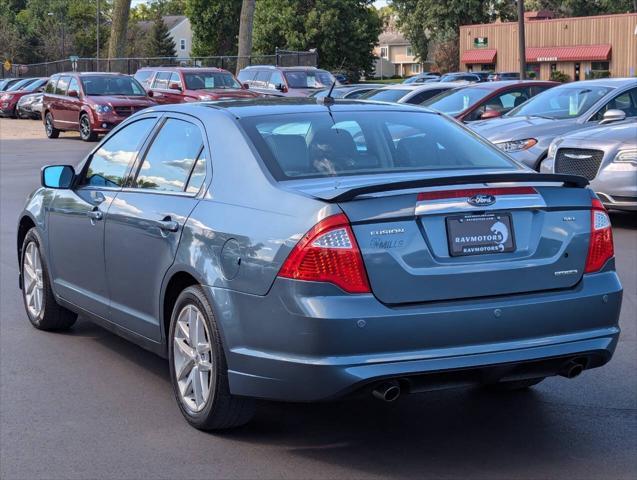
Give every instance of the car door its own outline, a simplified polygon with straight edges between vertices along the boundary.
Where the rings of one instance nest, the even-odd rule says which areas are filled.
[[[82,103],[81,97],[82,93],[78,81],[76,77],[71,77],[69,83],[67,94],[65,98],[66,106],[66,114],[69,125],[79,129],[79,119]],[[76,91],[77,96],[70,95],[70,91]]]
[[[121,191],[110,209],[105,234],[105,259],[108,285],[111,298],[110,319],[121,326],[154,341],[161,341],[160,319],[160,292],[164,275],[174,261],[183,226],[199,199],[197,185],[192,185],[196,179],[200,187],[202,177],[192,173],[200,171],[208,156],[204,143],[205,135],[203,125],[189,116],[172,113],[166,115],[156,130],[153,140],[145,149],[145,153],[139,158],[128,186]]]
[[[157,121],[156,117],[147,117],[131,123],[115,132],[90,155],[78,174],[78,179],[73,189],[57,191],[48,214],[48,236],[50,269],[56,293],[68,301],[95,315],[107,318],[109,301],[104,264],[104,228],[107,215],[133,164],[140,146]]]
[[[57,128],[66,129],[72,128],[70,117],[68,110],[67,97],[66,97],[70,80],[70,76],[64,75],[59,78],[54,91],[55,95],[51,109],[56,126]]]

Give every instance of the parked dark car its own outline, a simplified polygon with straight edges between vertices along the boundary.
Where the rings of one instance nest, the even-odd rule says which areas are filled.
[[[488,81],[493,81],[514,80],[519,80],[520,78],[520,73],[518,72],[499,72],[495,73],[491,73],[488,77]]]
[[[530,98],[552,87],[560,85],[556,82],[544,81],[502,81],[500,82],[489,82],[469,85],[455,90],[450,90],[425,102],[423,105],[450,115],[461,121],[466,122],[496,118],[525,102]]]
[[[99,134],[109,133],[115,126],[134,113],[156,104],[147,94],[139,82],[130,76],[116,73],[71,73],[60,73],[51,77],[46,86],[43,99],[43,119],[47,138],[57,138],[61,131],[79,131],[83,141],[95,141]]]
[[[17,115],[17,104],[23,96],[37,92],[43,92],[48,79],[47,77],[35,79],[24,84],[18,89],[15,90],[11,88],[0,95],[0,117],[8,117],[15,118]],[[21,85],[17,83],[14,85]]]
[[[404,84],[421,83],[432,82],[436,82],[440,81],[441,75],[436,73],[432,73],[426,72],[406,78],[402,83]]]
[[[247,423],[255,411],[254,398],[302,402],[321,401],[358,393],[393,402],[401,395],[449,386],[480,385],[502,390],[525,389],[554,374],[569,378],[609,362],[618,343],[622,288],[615,268],[610,217],[583,177],[538,174],[523,167],[454,120],[421,107],[338,99],[328,106],[313,99],[286,98],[159,106],[140,112],[119,126],[76,167],[56,164],[41,171],[41,187],[29,196],[17,227],[18,278],[29,322],[40,330],[60,330],[72,327],[78,314],[167,358],[177,405],[188,422],[199,429],[217,430]],[[118,387],[117,378],[106,375],[100,380]]]
[[[402,103],[419,105],[447,91],[458,88],[461,84],[449,82],[441,83],[435,83],[413,84],[400,84],[386,85],[381,88],[374,89],[360,96],[361,99],[367,100]]]
[[[250,66],[241,70],[238,75],[239,80],[254,90],[272,96],[292,96],[305,97],[318,90],[329,87],[337,80],[330,72],[312,67],[279,67],[266,65],[264,66]]]
[[[249,91],[247,87],[242,85],[230,72],[217,68],[158,67],[142,68],[136,72],[135,77],[152,96],[153,100],[160,104],[182,103],[196,101],[223,100],[235,98],[254,98],[263,96],[255,92]]]

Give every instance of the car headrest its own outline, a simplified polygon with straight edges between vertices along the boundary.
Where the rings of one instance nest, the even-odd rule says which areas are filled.
[[[309,170],[309,156],[308,149],[303,136],[299,135],[275,135],[277,134],[266,137],[266,141],[272,152],[278,161],[279,165],[286,175],[292,175],[295,173],[307,173]]]
[[[521,96],[516,97],[514,101],[514,107],[516,107],[520,105],[529,99],[524,95],[519,95]]]
[[[315,169],[320,171],[335,172],[354,169],[357,166],[358,154],[354,140],[351,134],[346,130],[334,128],[326,128],[316,132],[310,144],[310,159]]]
[[[416,136],[412,137],[407,137],[400,140],[397,145],[396,167],[422,167],[428,165],[435,165],[439,164],[439,150],[435,141],[430,140],[428,136]]]

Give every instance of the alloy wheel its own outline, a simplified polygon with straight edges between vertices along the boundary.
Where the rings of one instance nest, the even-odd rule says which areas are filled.
[[[83,138],[89,138],[91,134],[91,132],[90,123],[88,118],[85,114],[81,119],[80,122],[80,131]]]
[[[25,302],[28,310],[32,317],[36,318],[42,313],[44,305],[44,288],[42,268],[42,264],[38,247],[35,242],[30,242],[26,247],[23,259],[23,272],[24,278],[23,293],[25,297]]]
[[[45,126],[47,135],[51,135],[53,127],[52,124],[52,122],[50,114],[47,114],[46,119]]]
[[[176,379],[182,404],[190,411],[195,413],[201,411],[205,406],[210,395],[215,376],[211,346],[211,338],[205,318],[199,309],[194,304],[188,304],[179,312],[173,338],[173,360]]]

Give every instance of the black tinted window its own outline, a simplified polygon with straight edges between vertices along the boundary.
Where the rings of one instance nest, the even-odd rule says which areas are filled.
[[[84,185],[114,187],[122,186],[128,168],[136,156],[139,148],[155,124],[156,118],[145,118],[128,125],[108,138],[95,153],[90,161],[83,183]]]
[[[164,124],[149,149],[140,168],[135,184],[139,188],[162,191],[184,191],[189,175],[202,148],[203,142],[199,127],[191,123],[181,120],[170,118]]]

